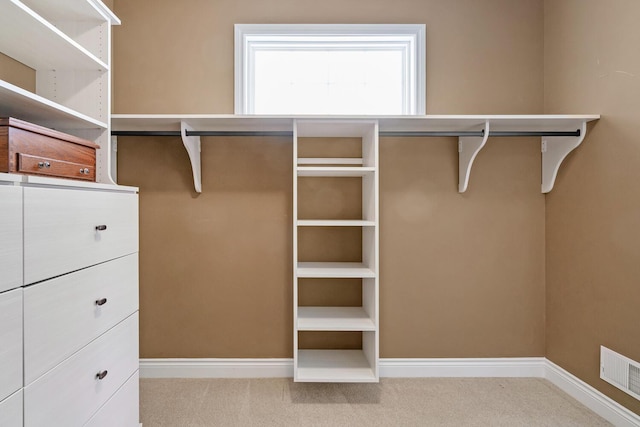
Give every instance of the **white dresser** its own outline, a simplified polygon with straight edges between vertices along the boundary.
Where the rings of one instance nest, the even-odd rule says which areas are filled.
[[[136,188],[53,179],[0,174],[0,318],[0,426],[139,426],[138,371],[138,196]]]

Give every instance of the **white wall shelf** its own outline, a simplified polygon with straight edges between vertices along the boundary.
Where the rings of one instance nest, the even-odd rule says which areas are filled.
[[[307,331],[376,331],[375,322],[362,307],[308,307],[302,306],[298,308],[298,330]]]
[[[56,21],[86,21],[101,22],[105,20],[105,14],[112,25],[119,25],[121,22],[104,4],[101,0],[90,0],[86,1],[68,0],[23,0],[23,3],[42,16],[47,16],[49,20]]]
[[[362,263],[350,262],[301,262],[297,264],[297,274],[299,278],[375,278],[375,273],[373,270]]]
[[[20,88],[0,79],[0,116],[7,117],[7,116],[18,117],[24,120],[37,123],[43,126],[59,130],[80,129],[108,129],[107,123],[81,113],[52,101],[46,98]]]
[[[0,0],[0,52],[35,70],[35,92],[16,86],[7,81],[0,80],[0,115],[28,121],[38,125],[62,131],[94,142],[100,146],[96,157],[96,181],[113,185],[110,125],[111,97],[110,65],[111,59],[111,26],[119,24],[119,19],[99,0]]]
[[[587,131],[586,123],[600,119],[600,115],[435,115],[413,116],[289,116],[195,115],[112,115],[112,126],[115,135],[155,135],[180,136],[181,123],[185,122],[196,132],[221,132],[220,136],[231,136],[236,132],[247,134],[254,132],[258,137],[272,134],[282,136],[293,135],[294,120],[316,121],[316,129],[322,129],[323,122],[377,121],[381,138],[388,138],[412,136],[447,136],[458,137],[459,155],[459,192],[467,191],[472,167],[478,152],[497,134],[503,132],[517,133],[511,136],[537,136],[542,138],[541,144],[543,179],[540,190],[545,193],[552,190],[560,166],[565,157],[583,141]],[[360,176],[364,168],[349,163],[358,159],[337,159],[323,158],[312,159],[300,158],[296,165],[305,176]],[[334,136],[354,136],[358,131],[353,129],[345,133],[340,127],[333,127]],[[199,156],[194,156],[191,161],[194,172],[200,168]],[[551,135],[552,133],[576,133],[570,136]],[[314,130],[310,128],[304,136],[315,136]],[[201,188],[201,183],[194,183],[197,188]]]
[[[340,220],[304,219],[298,219],[297,222],[297,226],[324,227],[372,227],[376,225],[375,221],[369,220]]]
[[[297,164],[300,165],[358,165],[362,165],[363,161],[361,158],[298,158]]]
[[[316,167],[310,166],[308,167],[297,167],[298,176],[305,177],[361,177],[370,174],[374,172],[374,168],[368,167],[352,167],[348,166],[324,167]]]
[[[0,49],[3,53],[28,66],[37,70],[84,70],[105,71],[109,69],[108,65],[45,19],[18,0],[0,0]]]
[[[298,363],[297,372],[298,380],[305,382],[344,382],[344,378],[349,378],[351,382],[377,382],[378,378],[366,357],[363,350],[298,350]]]

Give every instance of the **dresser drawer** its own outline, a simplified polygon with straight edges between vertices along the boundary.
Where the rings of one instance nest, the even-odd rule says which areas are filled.
[[[136,371],[122,387],[88,422],[84,427],[111,427],[115,426],[122,427],[139,427],[139,371]]]
[[[130,255],[24,288],[24,378],[27,385],[128,316],[138,310],[138,254]]]
[[[23,427],[23,391],[19,390],[4,400],[0,401],[0,426],[5,427]]]
[[[118,257],[138,251],[138,195],[130,193],[25,187],[24,192],[24,257],[25,283],[30,284]]]
[[[25,388],[24,403],[25,427],[51,425],[51,420],[55,420],[56,425],[65,426],[79,426],[86,422],[126,381],[138,368],[138,315],[135,313],[43,376]],[[99,373],[107,373],[102,380],[98,378]]]
[[[0,400],[4,399],[18,390],[23,386],[22,375],[23,360],[22,337],[23,324],[22,321],[23,316],[22,312],[23,290],[21,288],[9,291],[0,294]]]
[[[0,273],[0,292],[18,287],[22,285],[22,188],[8,185],[0,185]]]

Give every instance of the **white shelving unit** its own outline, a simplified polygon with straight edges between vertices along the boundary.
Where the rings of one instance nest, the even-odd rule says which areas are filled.
[[[381,137],[406,136],[418,136],[422,133],[452,133],[448,136],[458,137],[459,164],[459,175],[458,192],[467,192],[472,167],[478,153],[497,132],[512,132],[517,136],[535,136],[536,131],[541,133],[542,194],[552,190],[560,166],[565,157],[582,143],[587,131],[587,123],[600,119],[599,115],[441,115],[405,116],[308,116],[210,115],[152,115],[138,114],[133,115],[113,115],[112,124],[114,131],[137,135],[144,135],[149,132],[161,132],[166,135],[181,136],[191,162],[194,178],[194,186],[197,192],[201,192],[200,136],[187,136],[186,131],[248,134],[252,132],[260,136],[271,131],[285,136],[293,134],[294,123],[299,120],[334,121],[348,120],[355,121],[377,121]],[[363,176],[373,171],[363,166],[359,159],[347,158],[335,159],[333,158],[298,158],[300,176]],[[569,135],[553,135],[554,132]],[[471,131],[475,135],[464,135]]]
[[[0,79],[0,116],[17,118],[93,141],[100,145],[97,155],[97,182],[112,183],[111,170],[110,100],[111,26],[121,22],[100,0],[0,0],[0,52],[35,70],[35,94]]]
[[[378,173],[378,123],[374,120],[297,120],[293,125],[294,175],[293,179],[294,195],[294,251],[294,380],[300,382],[377,382],[379,378],[378,370],[379,348],[379,287],[378,256],[379,252]],[[307,177],[360,177],[362,184],[362,219],[353,219],[298,218],[298,179]],[[306,227],[360,227],[362,234],[362,262],[327,262],[299,261],[299,248],[298,229]],[[301,287],[305,286],[305,279],[345,279],[361,279],[362,306],[340,306],[324,307],[300,305],[299,295]],[[298,158],[298,147],[305,137],[321,138],[354,137],[362,140],[362,158]],[[362,336],[362,349],[309,349],[300,347],[299,334],[309,331],[322,333],[341,332],[359,332]]]

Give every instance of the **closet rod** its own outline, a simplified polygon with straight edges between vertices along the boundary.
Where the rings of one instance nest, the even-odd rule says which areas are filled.
[[[479,131],[383,131],[379,132],[379,137],[480,137],[484,136],[484,130]],[[579,129],[575,131],[490,131],[489,136],[494,137],[578,137],[582,134]],[[289,131],[192,131],[186,130],[186,136],[284,136],[289,137],[293,136],[293,132]],[[110,133],[114,136],[172,136],[177,137],[181,136],[181,131],[119,131],[115,130]]]
[[[383,131],[379,132],[379,136],[384,137],[445,137],[449,136],[454,137],[484,137],[484,130],[479,131]],[[546,137],[563,137],[565,136],[576,137],[580,136],[580,130],[579,129],[575,131],[489,131],[489,137],[524,137],[529,136]]]

